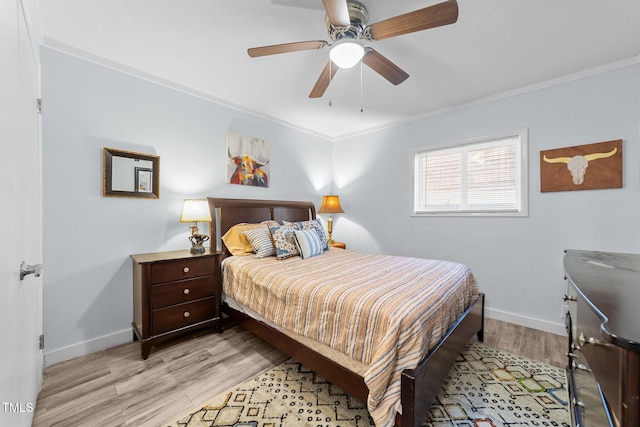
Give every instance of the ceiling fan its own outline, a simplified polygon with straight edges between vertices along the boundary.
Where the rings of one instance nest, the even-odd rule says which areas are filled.
[[[247,52],[251,58],[290,52],[319,49],[330,47],[330,59],[322,71],[309,96],[311,99],[323,96],[338,68],[349,68],[361,61],[393,84],[398,85],[410,77],[407,73],[373,48],[364,46],[364,42],[375,41],[455,23],[458,17],[458,6],[456,0],[451,0],[400,15],[369,25],[367,8],[356,0],[322,0],[326,14],[327,32],[333,43],[321,40],[304,41],[250,48]],[[342,63],[342,57],[346,57],[349,61]]]

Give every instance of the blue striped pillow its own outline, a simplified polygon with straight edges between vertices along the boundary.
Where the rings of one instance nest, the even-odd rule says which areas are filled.
[[[325,251],[329,249],[328,240],[324,231],[322,224],[318,218],[314,220],[304,221],[297,222],[300,229],[304,230],[313,229],[316,231]]]
[[[309,229],[307,230],[295,230],[294,233],[297,245],[302,259],[306,259],[323,253],[323,247],[319,236],[317,232],[313,229]]]
[[[276,255],[276,249],[269,230],[267,227],[261,227],[244,231],[245,236],[249,242],[255,253],[254,258],[263,258]]]

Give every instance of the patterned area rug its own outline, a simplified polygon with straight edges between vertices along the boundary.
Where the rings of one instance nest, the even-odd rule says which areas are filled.
[[[456,362],[423,424],[428,427],[463,426],[477,427],[510,426],[570,426],[564,370],[501,351],[479,343],[473,343],[466,348]],[[194,426],[223,427],[347,427],[374,426],[364,405],[294,360],[289,360],[254,379],[212,399],[201,408],[192,411],[170,425],[174,427]]]

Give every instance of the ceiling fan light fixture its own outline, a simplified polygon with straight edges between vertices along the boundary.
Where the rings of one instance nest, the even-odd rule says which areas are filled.
[[[364,47],[360,41],[355,39],[346,38],[336,41],[332,46],[330,52],[330,57],[331,61],[341,68],[350,68],[356,65],[362,58],[364,54]]]

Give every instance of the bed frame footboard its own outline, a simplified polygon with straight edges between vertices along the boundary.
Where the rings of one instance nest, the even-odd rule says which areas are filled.
[[[439,343],[418,365],[415,369],[403,370],[401,378],[401,391],[402,415],[397,417],[398,423],[405,427],[420,426],[440,390],[443,383],[458,356],[466,346],[475,334],[481,342],[483,338],[484,318],[484,294],[481,293],[476,301],[470,306],[462,317],[450,329],[446,335]]]

